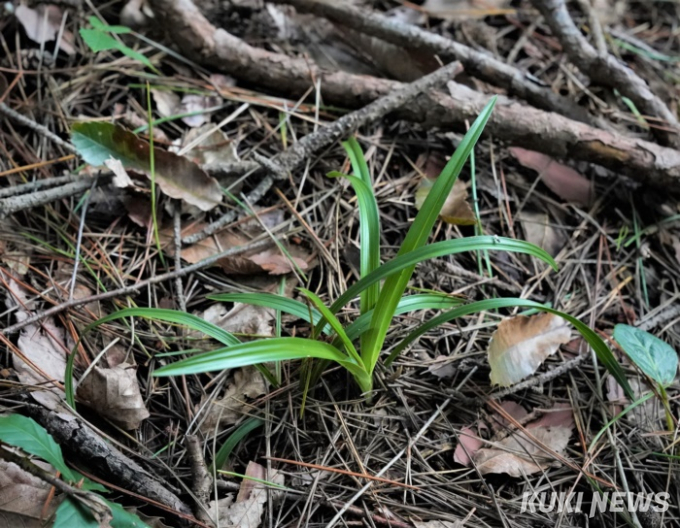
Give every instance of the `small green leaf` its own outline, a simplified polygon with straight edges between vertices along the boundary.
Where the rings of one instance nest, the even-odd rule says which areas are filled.
[[[72,498],[67,498],[61,503],[56,512],[53,528],[99,528],[99,524],[83,504]]]
[[[112,33],[121,34],[129,33],[132,31],[129,27],[117,25],[112,26],[106,24],[102,22],[95,16],[91,16],[87,19],[93,27],[100,30]]]
[[[147,524],[145,523],[135,514],[126,510],[120,505],[110,501],[105,501],[111,510],[112,515],[113,517],[109,524],[110,524],[111,528],[152,528]]]
[[[48,462],[64,476],[65,480],[75,482],[77,478],[65,463],[60,447],[46,430],[33,419],[17,414],[6,416],[0,416],[0,440],[10,445],[20,448],[26,452],[39,457]]]
[[[672,384],[677,372],[678,364],[678,356],[675,350],[662,340],[643,330],[624,324],[617,324],[614,330],[613,337],[634,363],[648,376],[665,388]]]
[[[84,41],[91,50],[95,53],[103,51],[114,50],[118,48],[119,44],[111,35],[98,29],[89,29],[86,28],[78,30]]]

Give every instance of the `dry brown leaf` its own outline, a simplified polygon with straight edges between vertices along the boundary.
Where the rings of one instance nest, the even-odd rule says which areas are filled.
[[[250,274],[266,272],[272,275],[278,275],[288,273],[294,270],[294,265],[276,246],[272,248],[253,252],[239,256],[221,258],[216,264],[229,274]],[[223,230],[215,235],[193,245],[185,247],[181,251],[182,259],[191,264],[195,263],[230,248],[249,244],[250,240],[239,233],[229,230]],[[303,271],[308,269],[309,265],[306,260],[309,256],[302,248],[283,242],[283,247],[287,250],[296,265]],[[174,252],[174,246],[171,229],[165,229],[160,235],[165,244],[165,250],[172,256]],[[183,237],[203,229],[205,224],[197,223],[182,232]]]
[[[107,168],[113,172],[114,176],[112,180],[113,186],[119,188],[125,188],[133,186],[133,182],[120,160],[119,160],[112,157],[104,162]]]
[[[560,344],[569,342],[571,332],[569,327],[563,319],[551,314],[546,313],[530,316],[518,316],[503,320],[492,336],[488,351],[488,358],[491,369],[490,376],[493,385],[509,386],[517,383],[535,372],[545,359],[556,352]]]
[[[470,457],[474,457],[477,452],[481,449],[484,443],[472,429],[468,427],[463,427],[458,435],[459,443],[454,452],[454,461],[462,465],[467,466],[472,462]]]
[[[25,30],[27,36],[33,41],[39,44],[55,40],[61,26],[63,15],[59,7],[52,5],[48,5],[40,4],[34,9],[22,4],[16,7],[15,16]],[[66,54],[73,55],[75,52],[73,34],[66,30],[62,35],[59,46]]]
[[[461,20],[496,15],[513,13],[515,9],[511,9],[510,0],[426,0],[422,6],[423,10],[432,15],[442,18]]]
[[[0,259],[11,271],[13,275],[19,278],[23,277],[28,271],[30,263],[31,248],[27,246],[23,249],[18,249],[19,246],[10,245],[8,241],[4,240],[0,240]],[[13,225],[8,225],[11,230]]]
[[[17,346],[22,353],[26,361],[15,354],[13,358],[14,368],[20,381],[25,385],[39,386],[31,389],[31,396],[39,403],[53,411],[65,397],[64,391],[55,384],[55,381],[63,385],[66,368],[66,355],[70,350],[66,343],[64,331],[56,326],[52,318],[44,318],[40,324],[30,324],[23,328],[17,342]],[[22,322],[28,318],[33,307],[27,292],[11,278],[5,277],[9,286],[6,303],[8,307],[17,307],[15,315],[18,322]]]
[[[540,247],[554,257],[565,246],[567,239],[563,232],[554,228],[550,223],[549,216],[544,213],[523,212],[519,215],[519,219],[525,234],[525,240]]]
[[[177,94],[170,90],[152,89],[151,93],[156,104],[157,113],[162,117],[169,117],[181,113],[180,108],[181,102],[180,98]]]
[[[13,463],[0,459],[0,526],[8,528],[42,528],[45,522],[41,518],[43,508],[49,498],[51,486],[43,481],[25,471]],[[56,511],[57,501],[52,500],[44,518],[48,518]],[[34,461],[49,471],[54,472],[53,468],[39,461]]]
[[[505,401],[500,404],[501,408],[510,416],[515,420],[520,421],[526,417],[528,413],[524,407],[517,403],[512,401]],[[504,416],[497,412],[492,413],[490,423],[492,430],[496,433],[505,429],[510,423]]]
[[[221,99],[213,95],[186,94],[183,97],[180,104],[178,113],[184,114],[203,111],[216,106],[220,104]],[[187,126],[194,128],[199,127],[210,121],[210,117],[209,113],[201,113],[191,116],[183,117],[182,120]]]
[[[203,319],[231,333],[267,337],[273,336],[274,329],[272,323],[275,317],[275,311],[268,308],[246,304],[235,303],[232,309],[228,310],[224,304],[214,304],[201,313],[195,314]],[[186,335],[193,340],[191,345],[203,348],[202,342],[206,348],[213,348],[213,343],[203,333],[191,330]]]
[[[458,225],[474,225],[476,222],[475,216],[470,205],[467,200],[468,195],[465,183],[461,179],[456,179],[452,189],[443,206],[439,215],[442,220],[448,223]],[[433,180],[424,177],[420,182],[415,197],[415,204],[417,209],[420,210],[434,184]]]
[[[122,363],[112,368],[95,367],[85,379],[81,380],[77,390],[78,395],[92,408],[121,427],[127,430],[137,429],[144,419],[149,418],[149,413],[145,406],[140,390],[136,374],[136,367],[128,363]]]
[[[247,400],[259,397],[266,393],[267,383],[262,374],[255,367],[246,367],[235,371],[234,376],[228,386],[223,398],[210,401],[204,411],[205,417],[199,429],[206,434],[213,434],[219,425],[237,423],[250,408]]]
[[[522,165],[538,172],[544,184],[556,194],[566,201],[581,205],[590,205],[594,198],[593,186],[591,182],[569,166],[561,164],[544,154],[517,147],[512,147],[508,150],[518,161]]]
[[[428,372],[440,379],[445,379],[453,377],[457,371],[457,369],[450,357],[441,355],[436,357],[434,361],[428,368]]]
[[[191,129],[182,140],[182,147],[193,145],[200,137],[200,142],[188,150],[184,155],[202,167],[208,169],[214,169],[224,165],[229,165],[240,161],[236,149],[236,142],[229,139],[225,133],[211,124],[207,124],[196,128]]]
[[[522,433],[517,433],[498,442],[494,448],[481,448],[474,457],[475,465],[481,474],[505,474],[517,478],[539,472],[549,467],[556,460],[538,447]],[[532,436],[558,454],[562,454],[567,447],[573,427],[556,426],[552,427],[533,427],[530,432]]]
[[[245,474],[247,478],[243,480],[235,502],[224,512],[224,516],[219,519],[220,525],[232,526],[242,528],[259,528],[267,499],[267,490],[265,484],[251,479],[257,479],[274,483],[283,486],[285,482],[284,476],[277,471],[273,471],[271,475],[267,475],[267,470],[261,465],[251,461],[248,465]],[[280,493],[273,492],[274,500],[278,499]]]

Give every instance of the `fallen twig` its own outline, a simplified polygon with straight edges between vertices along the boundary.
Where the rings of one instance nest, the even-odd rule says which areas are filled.
[[[293,58],[250,46],[222,29],[214,28],[190,0],[152,0],[155,10],[184,52],[198,61],[218,68],[244,81],[277,91],[298,96],[305,93],[313,79],[318,79],[323,97],[327,102],[349,107],[363,106],[402,85],[394,81],[336,71],[325,71],[307,60]],[[640,182],[667,189],[680,187],[680,152],[647,141],[615,135],[555,114],[536,109],[500,96],[486,130],[499,139],[559,158],[596,163]],[[451,81],[448,85],[449,95],[435,91],[422,94],[394,112],[396,116],[407,120],[450,129],[464,130],[466,122],[474,120],[488,101],[488,96]]]
[[[50,131],[44,126],[32,120],[10,108],[4,103],[0,103],[0,113],[12,119],[18,123],[29,128],[39,134],[49,139],[56,144],[66,150],[72,153],[77,153],[76,148],[71,144]]]
[[[610,54],[600,54],[581,33],[569,14],[564,0],[532,0],[533,4],[541,13],[573,63],[585,74],[598,84],[616,89],[624,96],[630,98],[642,113],[653,117],[657,117],[675,129],[675,133],[670,134],[665,130],[653,129],[659,139],[668,144],[678,146],[679,138],[677,134],[679,125],[676,117],[661,100],[650,89],[645,81],[626,65]]]
[[[273,0],[273,3],[289,4],[295,7],[299,12],[308,13],[323,17],[356,31],[362,32],[407,49],[432,53],[447,61],[459,60],[467,73],[484,81],[508,90],[509,94],[525,100],[538,108],[562,114],[572,119],[596,126],[596,120],[588,114],[587,110],[565,97],[556,94],[549,89],[532,80],[522,71],[495,58],[491,55],[474,49],[452,40],[412,25],[405,24],[372,11],[356,7],[344,2],[329,2],[322,0]]]

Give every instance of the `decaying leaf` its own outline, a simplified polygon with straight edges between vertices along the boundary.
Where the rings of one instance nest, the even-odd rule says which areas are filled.
[[[181,103],[180,98],[177,94],[170,90],[152,89],[151,92],[153,98],[158,112],[161,117],[169,117],[180,113],[179,109]]]
[[[39,44],[55,40],[61,26],[63,15],[61,9],[55,5],[38,4],[35,9],[29,7],[20,3],[15,10],[15,16],[25,30],[27,36],[33,41]],[[75,54],[73,34],[66,30],[62,35],[59,45],[60,49],[70,55]]]
[[[282,245],[292,257],[293,263],[281,251],[277,246],[268,249],[255,251],[237,256],[221,258],[216,264],[229,274],[250,274],[266,272],[272,275],[290,273],[296,264],[303,271],[309,268],[307,261],[308,255],[302,248],[286,242]],[[250,239],[232,230],[224,230],[193,245],[185,247],[181,250],[182,259],[191,264],[212,256],[232,247],[244,246],[250,243]],[[172,241],[172,234],[169,229],[160,234],[165,241],[164,248],[170,255],[174,255],[174,245]],[[196,223],[188,229],[183,231],[181,235],[186,236],[201,230],[206,224]]]
[[[140,390],[136,374],[136,367],[128,363],[121,363],[112,368],[107,368],[95,366],[88,376],[80,382],[77,393],[89,406],[121,427],[127,430],[137,429],[144,419],[149,418],[149,413],[145,406]]]
[[[592,203],[594,196],[592,183],[569,166],[557,162],[545,154],[516,147],[512,147],[508,150],[518,161],[522,165],[538,172],[544,184],[556,194],[566,201],[581,205],[588,205]]]
[[[111,157],[103,163],[114,173],[114,177],[112,180],[112,186],[119,188],[125,188],[133,186],[133,182],[120,160]]]
[[[501,403],[500,406],[505,412],[515,420],[520,421],[524,419],[528,414],[528,413],[522,405],[510,400]],[[497,412],[492,412],[490,421],[491,429],[496,433],[505,429],[510,423],[505,416]]]
[[[458,225],[474,225],[476,222],[475,216],[467,200],[468,195],[465,184],[461,179],[456,179],[452,189],[441,210],[440,214],[440,218],[447,223]],[[420,182],[419,186],[416,192],[415,201],[416,207],[419,211],[423,204],[434,184],[434,180],[423,178]]]
[[[538,447],[524,433],[516,433],[497,443],[497,447],[480,449],[474,457],[475,464],[481,474],[496,474],[501,473],[517,478],[539,472],[547,468],[554,462],[554,458]],[[566,450],[573,427],[557,426],[552,427],[539,427],[531,428],[530,432],[533,437],[556,453],[561,454]]]
[[[484,443],[472,429],[464,426],[458,436],[459,442],[454,452],[454,461],[467,467],[471,461],[470,457],[474,457],[477,452],[481,449]]]
[[[275,317],[275,312],[268,308],[246,304],[235,303],[232,309],[228,310],[224,304],[215,304],[197,315],[203,319],[216,325],[232,333],[247,336],[269,337],[273,336],[273,328],[272,323]],[[187,337],[192,338],[191,347],[212,348],[215,343],[206,339],[204,334],[192,330],[187,333]]]
[[[186,125],[193,128],[201,126],[210,121],[210,116],[204,111],[217,106],[222,102],[220,98],[213,95],[186,94],[182,98],[179,108],[179,113],[184,114],[200,112],[194,115],[183,117],[182,120]]]
[[[218,169],[222,166],[229,165],[240,161],[236,149],[236,143],[228,138],[226,134],[211,124],[207,124],[200,127],[191,129],[182,140],[182,148],[184,149],[190,146],[188,151],[184,155],[206,170],[214,170]]]
[[[464,528],[465,524],[461,521],[457,521],[453,522],[448,521],[432,520],[433,521],[421,522],[414,522],[415,528]]]
[[[109,123],[99,122],[83,122],[74,124],[72,128],[72,141],[85,161],[94,166],[101,166],[111,157],[118,159],[126,169],[141,172],[151,179],[150,150],[149,144],[123,128]],[[161,191],[172,198],[179,199],[204,211],[210,210],[222,202],[222,192],[216,180],[208,175],[194,163],[185,158],[158,148],[154,148],[155,180]]]
[[[426,0],[422,7],[426,12],[434,16],[450,19],[461,20],[476,17],[483,17],[487,16],[505,14],[515,12],[510,7],[510,0]]]
[[[544,313],[531,316],[517,316],[502,321],[492,336],[488,351],[488,358],[491,369],[490,376],[493,385],[510,386],[533,374],[545,359],[556,352],[560,344],[566,344],[570,338],[570,328],[564,320],[552,314]]]
[[[23,277],[28,271],[31,259],[31,247],[12,243],[7,240],[0,240],[0,261],[11,270],[11,274],[19,278]],[[5,227],[11,230],[15,227],[12,223],[6,220],[8,223]]]
[[[18,377],[23,384],[31,387],[31,396],[39,403],[50,409],[55,409],[64,398],[64,392],[58,384],[63,385],[66,368],[66,355],[70,350],[66,343],[63,329],[57,327],[52,318],[45,318],[38,324],[31,324],[24,327],[21,332],[17,344],[23,356],[13,355],[13,363]],[[28,294],[17,282],[10,278],[6,277],[9,288],[6,303],[9,308],[16,307],[15,316],[18,322],[22,322],[28,318],[33,307]]]
[[[565,246],[567,239],[562,230],[555,229],[550,222],[549,216],[545,213],[523,212],[519,215],[519,219],[525,234],[525,240],[540,247],[554,257]]]
[[[41,518],[42,511],[49,497],[51,486],[17,466],[16,464],[0,459],[0,526],[8,528],[20,527],[25,528],[42,528],[46,519],[53,514],[58,503],[52,499],[50,506],[45,513],[45,519]],[[35,461],[43,468],[53,472],[53,468],[47,464],[40,461]]]
[[[285,484],[284,476],[275,470],[268,476],[267,471],[262,465],[250,461],[246,469],[245,476],[235,501],[230,497],[216,501],[211,501],[209,508],[214,520],[221,526],[226,526],[244,528],[259,528],[268,496],[267,487],[262,481],[268,482],[281,486]],[[278,500],[281,492],[272,491],[273,499]]]
[[[206,417],[201,424],[200,429],[206,434],[213,434],[219,425],[233,424],[237,422],[249,408],[248,399],[256,398],[266,393],[267,383],[262,374],[252,366],[236,370],[232,380],[229,384],[223,398],[209,402],[204,412]]]

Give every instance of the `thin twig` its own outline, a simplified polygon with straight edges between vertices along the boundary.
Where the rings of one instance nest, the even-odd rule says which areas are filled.
[[[89,178],[75,181],[62,186],[40,191],[32,192],[0,200],[0,219],[23,210],[41,206],[55,201],[73,196],[90,188],[92,184],[92,179]]]
[[[6,198],[40,190],[46,187],[56,187],[60,185],[80,181],[91,181],[91,177],[87,176],[82,176],[72,174],[64,176],[37,180],[20,185],[16,185],[0,189],[0,198]]]
[[[96,187],[99,175],[98,175],[92,180],[90,189],[85,199],[81,213],[74,257],[74,263],[69,292],[69,301],[72,301],[77,280],[77,274],[80,261],[80,254],[82,242],[82,239],[87,211],[92,193]]]
[[[77,150],[73,145],[66,141],[65,141],[42,125],[8,107],[5,103],[0,103],[0,113],[1,113],[22,125],[27,127],[50,140],[64,149],[72,153],[77,154]]]

